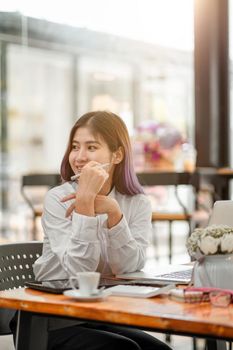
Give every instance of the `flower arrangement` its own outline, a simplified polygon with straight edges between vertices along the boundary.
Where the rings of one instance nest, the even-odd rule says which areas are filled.
[[[143,122],[137,127],[136,132],[136,137],[134,138],[134,142],[141,142],[146,162],[155,165],[159,164],[161,160],[166,162],[171,165],[173,165],[175,157],[182,147],[184,140],[179,130],[176,129],[173,125],[166,123],[158,123],[154,121],[147,120]]]
[[[204,228],[199,228],[195,229],[188,239],[186,244],[188,251],[190,255],[195,257],[199,253],[205,255],[226,254],[233,253],[233,228],[225,225],[214,225]]]

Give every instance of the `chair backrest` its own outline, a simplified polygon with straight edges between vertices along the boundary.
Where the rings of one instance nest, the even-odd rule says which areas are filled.
[[[224,200],[220,201],[216,201],[214,204],[213,210],[210,216],[209,222],[208,225],[227,225],[231,227],[233,227],[233,201],[231,200]]]
[[[22,186],[45,186],[52,187],[57,185],[61,182],[61,178],[59,174],[28,174],[22,176]]]
[[[51,188],[60,184],[61,182],[61,178],[59,174],[29,174],[27,175],[23,175],[21,181],[21,192],[24,198],[31,208],[33,209],[33,203],[31,199],[28,195],[25,190],[26,187],[44,187]]]
[[[0,245],[0,290],[14,289],[15,288],[24,287],[26,281],[31,281],[35,280],[32,266],[42,253],[43,242],[31,242],[25,242],[4,244]],[[9,323],[15,313],[15,310],[5,309],[0,309],[0,335],[10,334],[11,332],[9,327]]]

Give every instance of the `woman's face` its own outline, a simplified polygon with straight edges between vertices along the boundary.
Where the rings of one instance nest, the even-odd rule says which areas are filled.
[[[107,144],[102,137],[97,137],[92,134],[88,127],[81,127],[76,130],[72,143],[72,148],[69,157],[69,162],[72,169],[75,174],[81,171],[82,167],[91,161],[95,161],[103,164],[106,163],[111,163],[112,161],[113,154],[110,150]]]

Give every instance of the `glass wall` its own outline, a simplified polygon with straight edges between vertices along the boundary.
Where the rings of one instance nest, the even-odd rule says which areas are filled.
[[[171,62],[169,56],[167,62],[162,65],[160,63],[159,70],[156,66],[148,66],[144,73],[142,84],[142,94],[143,98],[142,103],[142,112],[141,119],[153,120],[159,122],[166,122],[178,128],[189,140],[193,142],[194,122],[194,99],[193,76],[193,58],[191,54],[176,52],[176,56],[175,61]],[[170,50],[170,55],[174,53]]]
[[[193,140],[194,125],[193,48],[193,0],[164,1],[173,9],[171,13],[162,1],[130,2],[118,2],[114,4],[122,14],[120,23],[118,17],[109,13],[113,26],[97,27],[91,26],[87,16],[71,27],[67,25],[54,23],[52,17],[38,12],[38,17],[50,18],[50,21],[36,19],[17,14],[0,13],[0,42],[6,44],[6,55],[7,115],[1,114],[1,120],[5,120],[7,127],[7,174],[9,181],[7,192],[7,199],[2,210],[10,215],[22,215],[22,206],[25,210],[26,205],[20,194],[20,183],[22,174],[59,172],[59,167],[65,148],[70,127],[78,117],[89,110],[108,109],[118,114],[125,120],[131,135],[134,135],[134,130],[142,121],[151,120],[158,122],[168,122],[176,126],[187,139]],[[185,11],[186,16],[180,15],[179,7]],[[101,14],[96,12],[95,19],[101,18]],[[80,3],[80,14],[85,6]],[[107,6],[106,11],[113,11]],[[132,5],[136,12],[132,13]],[[103,20],[98,23],[105,25]],[[162,21],[158,18],[167,19]],[[30,15],[36,17],[35,13]]]
[[[9,45],[7,51],[7,72],[8,134],[9,156],[9,164],[11,174],[21,174],[29,172],[54,172],[58,171],[61,158],[64,152],[69,130],[72,123],[72,62],[71,57],[62,53],[56,53],[51,51],[16,45]]]
[[[77,107],[78,115],[81,115],[85,113],[89,110],[101,110],[106,109],[120,115],[125,121],[130,132],[132,133],[134,120],[133,119],[133,77],[132,66],[123,61],[111,59],[107,59],[95,57],[89,57],[85,56],[78,59],[77,68],[77,84],[79,88],[77,90]]]

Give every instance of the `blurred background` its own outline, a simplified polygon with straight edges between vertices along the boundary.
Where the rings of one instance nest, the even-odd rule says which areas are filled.
[[[69,131],[75,120],[88,110],[107,109],[119,114],[125,121],[131,136],[136,168],[142,170],[152,167],[156,170],[193,171],[197,159],[197,166],[218,167],[232,165],[231,139],[232,61],[233,44],[232,39],[232,1],[169,0],[71,0],[55,2],[49,0],[37,2],[7,0],[0,3],[0,68],[1,168],[0,202],[1,206],[0,237],[2,241],[30,239],[32,230],[31,209],[21,194],[22,176],[31,173],[58,174],[61,160],[66,146]],[[151,189],[146,188],[155,210],[180,210],[172,187],[159,186]],[[180,196],[189,210],[193,210],[195,203],[191,186],[179,186]],[[41,205],[46,189],[35,188],[32,196],[35,203]],[[185,166],[184,153],[193,156],[193,164]],[[178,231],[183,232],[180,221]],[[37,238],[43,238],[41,233]]]

